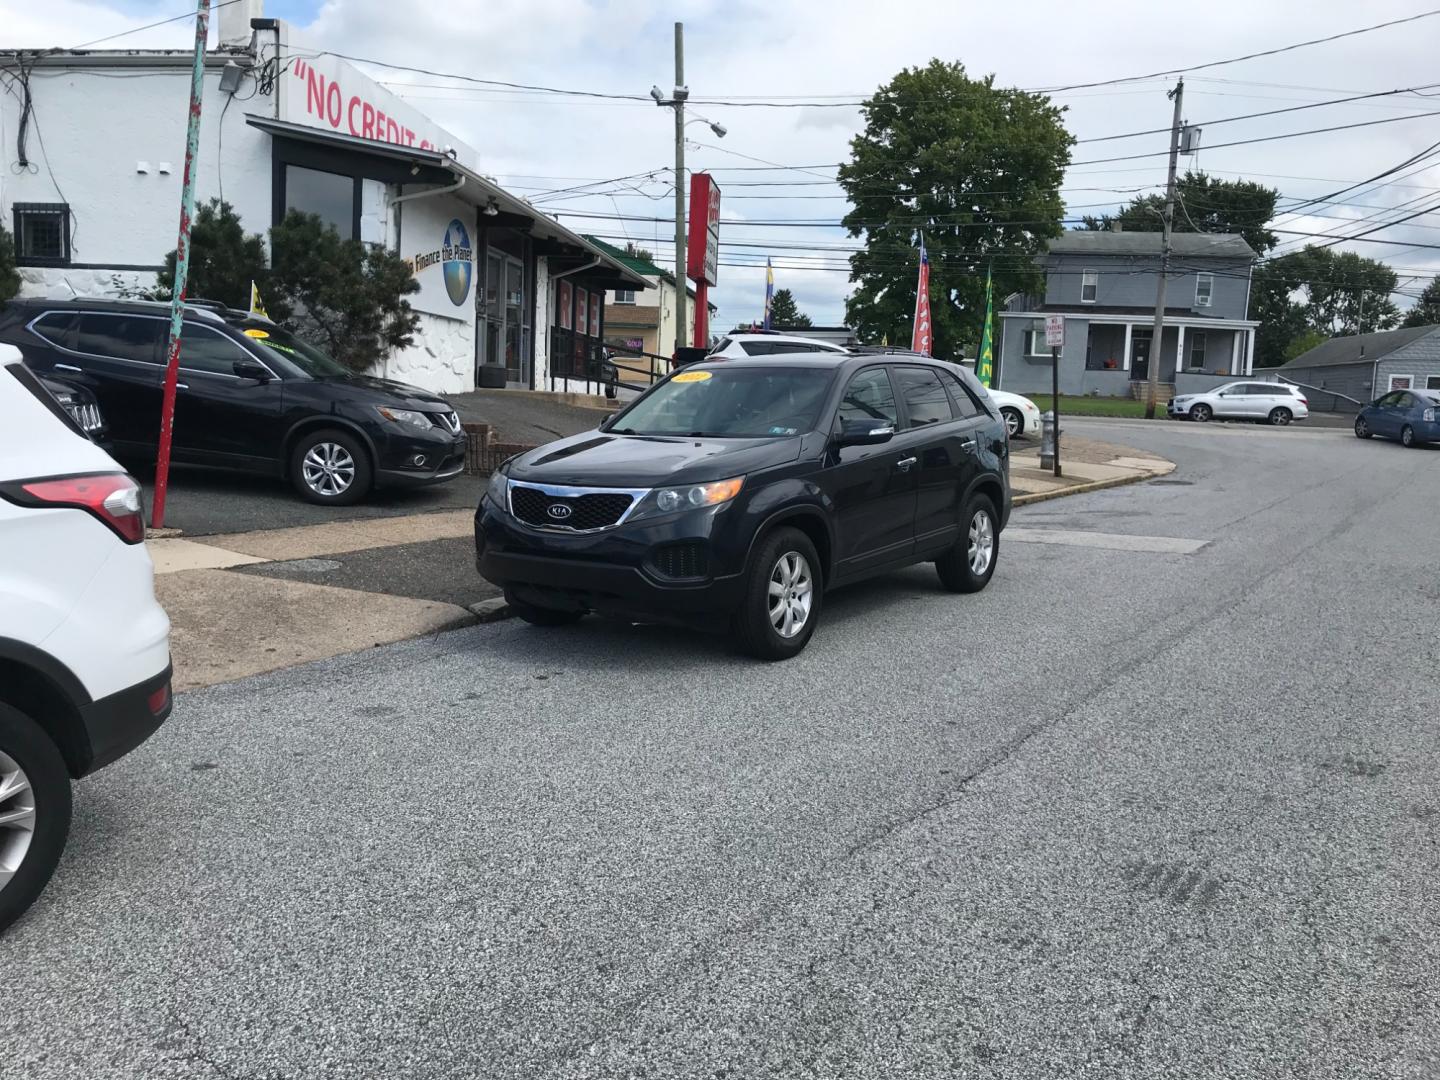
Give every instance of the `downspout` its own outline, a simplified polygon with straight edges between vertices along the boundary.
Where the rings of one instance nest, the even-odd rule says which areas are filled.
[[[401,233],[401,213],[395,209],[405,202],[452,193],[465,186],[466,178],[462,173],[454,184],[437,188],[432,188],[407,194],[402,193],[389,200],[389,209],[396,210],[395,221],[395,235],[398,255]],[[382,368],[382,377],[388,378],[388,353]],[[479,334],[479,327],[475,326],[475,332]]]

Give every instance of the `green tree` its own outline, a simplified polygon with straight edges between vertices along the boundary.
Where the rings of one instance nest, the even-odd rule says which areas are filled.
[[[791,290],[787,289],[779,289],[773,295],[771,305],[771,324],[773,328],[810,328],[813,324],[811,319],[799,310]]]
[[[1397,275],[1387,264],[1349,252],[1341,252],[1332,247],[1309,246],[1262,264],[1255,269],[1252,282],[1250,315],[1261,322],[1256,341],[1256,366],[1275,366],[1285,362],[1287,347],[1307,329],[1329,337],[1371,332],[1392,328],[1399,322],[1399,310],[1390,298],[1397,286]]]
[[[647,262],[654,263],[654,254],[650,251],[636,244],[632,241],[627,241],[625,247],[626,254],[634,258],[638,258]]]
[[[1318,346],[1329,340],[1330,336],[1322,331],[1313,329],[1308,329],[1303,331],[1287,344],[1283,351],[1283,361],[1287,362]]]
[[[220,301],[232,307],[244,309],[249,308],[251,281],[262,282],[266,275],[264,238],[258,234],[247,234],[232,205],[213,199],[198,209],[191,227],[189,268],[186,289],[186,297]],[[164,269],[158,273],[158,286],[147,294],[157,299],[170,299],[173,290],[177,257],[173,249],[166,255]]]
[[[367,371],[395,350],[411,345],[419,318],[404,297],[418,291],[420,286],[406,261],[387,249],[340,237],[334,226],[325,224],[317,215],[291,211],[271,232],[272,265],[264,296],[270,316],[323,348],[354,371]]]
[[[978,340],[983,325],[986,269],[993,262],[995,295],[1038,291],[1042,277],[1032,258],[1062,232],[1063,203],[1059,191],[1074,139],[1062,126],[1063,111],[1043,95],[996,87],[993,75],[971,80],[962,64],[933,60],[925,67],[902,70],[862,106],[866,129],[851,142],[851,160],[841,166],[837,177],[853,207],[843,221],[851,236],[864,238],[864,248],[851,257],[853,292],[847,302],[847,319],[863,340],[905,342],[911,335],[921,233],[930,258],[930,293],[935,357],[959,360],[961,342]]]
[[[1188,172],[1176,182],[1176,202],[1173,217],[1173,230],[1179,232],[1228,233],[1241,235],[1258,255],[1263,255],[1276,245],[1278,238],[1268,227],[1276,212],[1277,190],[1244,180],[1229,181],[1213,178],[1202,172]],[[1085,216],[1082,227],[1086,229],[1111,229],[1117,222],[1125,231],[1162,231],[1164,194],[1152,194],[1135,198],[1115,215]]]
[[[22,281],[16,268],[14,243],[10,233],[0,223],[0,302],[10,299],[18,293]]]
[[[1406,327],[1414,327],[1440,324],[1440,275],[1437,275],[1423,290],[1417,303],[1406,315],[1402,325]],[[3,294],[3,287],[0,287],[0,294]]]

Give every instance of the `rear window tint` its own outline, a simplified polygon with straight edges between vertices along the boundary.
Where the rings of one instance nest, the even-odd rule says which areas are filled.
[[[74,329],[78,321],[78,315],[74,312],[47,312],[32,324],[33,331],[47,341],[63,348],[73,349]]]

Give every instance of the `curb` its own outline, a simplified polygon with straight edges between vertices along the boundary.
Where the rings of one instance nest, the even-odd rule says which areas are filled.
[[[468,606],[468,610],[476,623],[487,623],[499,621],[512,617],[513,613],[508,604],[503,597],[495,597]]]
[[[1133,484],[1156,478],[1157,474],[1143,473],[1138,475],[1090,482],[1054,491],[1012,496],[1012,506],[1022,506],[1078,494]]]
[[[147,526],[145,530],[145,540],[170,539],[182,537],[184,534],[182,529],[170,527],[155,528]]]

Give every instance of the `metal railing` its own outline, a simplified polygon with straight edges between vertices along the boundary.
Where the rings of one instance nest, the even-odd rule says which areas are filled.
[[[1341,413],[1358,413],[1367,403],[1334,391],[1302,383],[1277,375],[1277,381],[1302,388],[1308,392],[1307,397],[1311,411]],[[1348,403],[1342,407],[1341,401]]]
[[[619,388],[642,393],[668,374],[672,365],[669,358],[635,349],[622,348],[606,344],[588,336],[557,327],[551,329],[549,374],[550,390],[557,390],[557,381],[584,383],[586,393],[617,397]]]

